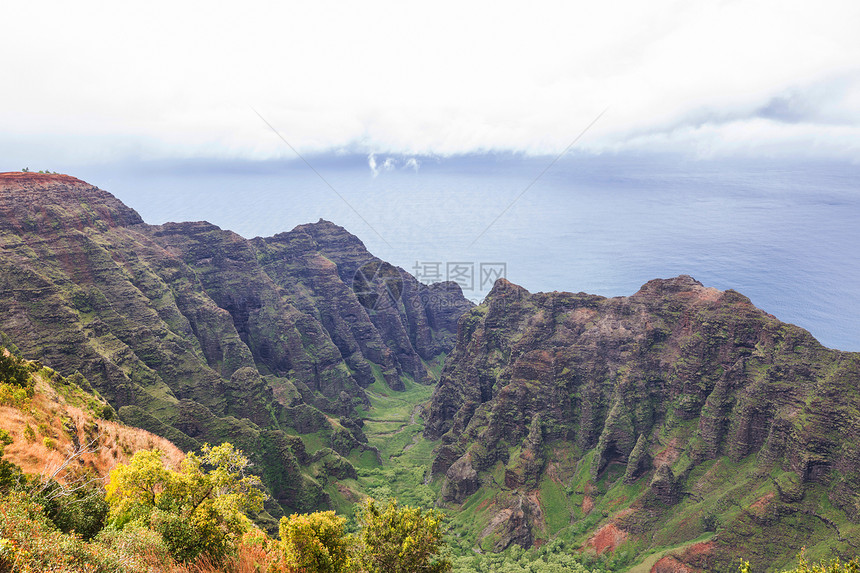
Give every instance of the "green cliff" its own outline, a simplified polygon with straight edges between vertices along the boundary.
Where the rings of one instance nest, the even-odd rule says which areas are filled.
[[[358,239],[333,224],[322,221],[273,238],[251,241],[207,223],[145,224],[138,214],[108,193],[70,176],[27,173],[0,173],[0,330],[28,357],[38,358],[67,376],[79,371],[110,403],[124,421],[164,436],[185,450],[228,440],[251,455],[277,503],[266,506],[272,514],[331,506],[339,491],[328,483],[328,471],[346,475],[355,472],[350,463],[377,456],[362,432],[359,412],[370,404],[363,388],[375,382],[376,371],[392,388],[402,388],[404,375],[425,383],[433,381],[424,363],[452,348],[459,315],[471,306],[451,284],[425,287],[407,275],[401,280],[412,288],[390,309],[379,311],[361,305],[351,281],[355,266],[379,263]],[[431,290],[442,298],[441,311],[419,296]],[[306,452],[306,442],[312,451],[326,445],[328,454],[316,458]]]
[[[739,556],[751,561],[755,570],[788,566],[802,546],[811,559],[860,553],[860,355],[823,348],[809,333],[759,310],[741,293],[707,288],[688,276],[650,281],[630,297],[607,298],[581,293],[531,293],[501,278],[482,305],[473,307],[453,282],[424,286],[407,273],[372,256],[357,237],[325,220],[270,237],[249,240],[205,222],[150,225],[108,193],[69,176],[50,174],[0,173],[0,342],[70,378],[88,381],[124,422],[167,438],[184,450],[227,440],[248,454],[270,493],[261,523],[284,513],[333,507],[344,511],[363,495],[399,495],[413,503],[442,505],[449,512],[451,543],[465,555],[520,552],[517,546],[599,554],[606,569],[646,571],[736,570]]]
[[[433,475],[442,482],[442,500],[449,507],[468,511],[476,517],[470,533],[485,550],[500,550],[513,543],[526,546],[558,535],[589,551],[624,553],[631,564],[645,555],[698,540],[699,544],[671,559],[694,569],[735,569],[738,554],[750,559],[758,567],[789,563],[802,545],[814,554],[836,553],[848,558],[860,549],[860,355],[823,348],[808,332],[766,314],[739,293],[707,288],[688,276],[650,281],[631,297],[607,298],[581,293],[533,293],[500,279],[484,303],[462,317],[458,342],[448,359],[430,406],[424,436],[440,440],[432,465]]]

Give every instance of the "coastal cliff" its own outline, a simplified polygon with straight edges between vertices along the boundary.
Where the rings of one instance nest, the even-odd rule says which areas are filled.
[[[394,389],[403,388],[403,376],[425,383],[433,381],[426,364],[452,349],[458,316],[472,306],[454,284],[421,285],[402,270],[403,296],[381,311],[361,303],[351,280],[358,266],[380,264],[356,237],[325,220],[269,239],[249,240],[205,222],[146,225],[137,213],[107,192],[67,175],[5,172],[0,179],[0,330],[27,357],[38,358],[66,376],[78,372],[115,408],[123,421],[167,438],[186,450],[227,440],[246,451],[261,468],[274,498],[285,511],[327,507],[336,491],[319,468],[348,465],[365,453],[374,454],[362,431],[358,411],[369,404],[364,388],[377,381]],[[301,436],[327,445],[334,461],[314,460],[307,455]]]
[[[786,530],[799,524],[813,533],[805,542],[808,547],[834,534],[826,523],[838,521],[822,507],[830,507],[843,526],[832,543],[848,555],[854,550],[860,506],[860,354],[826,349],[805,331],[761,311],[740,293],[707,288],[687,275],[649,282],[630,297],[607,298],[581,293],[531,293],[501,278],[483,304],[462,316],[456,348],[449,357],[430,405],[424,435],[439,440],[431,473],[442,481],[442,500],[454,509],[473,497],[488,499],[484,548],[499,550],[513,543],[527,546],[572,525],[596,533],[584,545],[598,552],[624,547],[666,546],[713,534],[707,551],[696,553],[690,567],[726,566],[742,547],[759,564],[782,552],[797,551]],[[503,521],[489,517],[501,510],[512,515]],[[612,530],[613,543],[602,542]]]

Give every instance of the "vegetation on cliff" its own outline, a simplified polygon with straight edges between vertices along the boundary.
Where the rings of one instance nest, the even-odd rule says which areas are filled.
[[[788,567],[802,545],[811,559],[841,557],[844,562],[820,566],[837,571],[860,549],[860,354],[825,349],[806,332],[758,310],[740,293],[707,288],[688,276],[651,281],[629,298],[562,293],[532,293],[501,279],[483,304],[473,308],[452,283],[427,286],[369,254],[359,239],[325,220],[271,237],[248,240],[204,222],[151,226],[109,194],[68,176],[28,173],[0,175],[0,344],[0,408],[0,484],[2,488],[0,571],[13,557],[35,570],[54,559],[59,568],[130,571],[157,569],[267,567],[277,570],[416,570],[417,564],[390,560],[408,545],[431,570],[515,572],[737,570],[739,556],[755,571]],[[416,507],[440,506],[450,516],[442,529],[439,512],[404,508],[394,500]],[[393,287],[367,279],[381,274],[398,279]],[[114,470],[107,497],[99,479]],[[803,557],[796,570],[815,571]],[[444,531],[451,554],[441,549]]]
[[[111,405],[123,421],[169,439],[186,452],[228,440],[247,453],[270,494],[261,518],[273,532],[280,514],[347,504],[348,495],[333,480],[355,474],[355,467],[374,462],[378,455],[361,430],[362,414],[370,404],[364,388],[378,381],[400,390],[408,379],[423,383],[435,381],[427,365],[453,346],[458,316],[471,306],[453,285],[426,287],[404,273],[402,297],[390,308],[364,308],[352,288],[352,276],[361,265],[378,262],[355,237],[335,225],[321,221],[272,238],[249,241],[207,223],[145,225],[138,214],[106,192],[68,176],[27,173],[0,174],[0,307],[0,330],[15,342],[24,356],[42,359],[67,377],[78,371]]]
[[[428,411],[425,437],[440,441],[431,467],[446,506],[472,517],[454,520],[483,550],[499,550],[516,543],[525,547],[554,538],[595,553],[623,556],[629,566],[657,553],[692,568],[729,570],[740,552],[758,569],[788,563],[802,544],[813,557],[857,555],[860,427],[860,355],[825,349],[806,332],[762,312],[737,292],[706,288],[689,277],[651,281],[633,296],[609,299],[588,294],[531,293],[500,280],[484,303],[462,317],[459,342],[449,357]]]

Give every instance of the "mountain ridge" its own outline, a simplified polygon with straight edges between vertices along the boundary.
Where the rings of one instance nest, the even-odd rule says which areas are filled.
[[[371,487],[380,492],[401,478],[400,492],[415,480],[416,499],[436,499],[451,510],[452,532],[464,552],[536,546],[554,538],[572,549],[612,556],[617,568],[660,555],[654,566],[661,570],[735,570],[738,554],[762,568],[787,564],[804,544],[812,557],[857,554],[860,528],[860,355],[824,348],[805,330],[779,321],[733,290],[719,291],[686,276],[649,281],[631,296],[610,298],[584,293],[534,293],[501,278],[481,305],[468,303],[454,282],[423,285],[408,273],[371,255],[359,238],[325,219],[269,237],[248,239],[203,221],[146,225],[137,213],[106,192],[68,175],[0,173],[0,340],[14,342],[25,356],[41,359],[65,376],[82,376],[110,402],[123,421],[169,439],[185,450],[229,440],[251,457],[270,493],[262,523],[283,513],[346,506]],[[398,475],[397,459],[428,465],[425,476],[416,464]],[[390,405],[371,416],[371,403]],[[422,402],[435,384],[426,410]],[[398,392],[414,401],[392,399]]]
[[[458,343],[448,358],[429,407],[424,436],[440,440],[431,471],[442,484],[441,499],[452,508],[466,507],[475,499],[487,500],[486,528],[476,533],[480,546],[498,550],[515,543],[526,546],[586,522],[591,532],[612,530],[615,541],[608,546],[597,537],[574,537],[596,552],[626,547],[627,552],[692,541],[722,524],[705,550],[692,553],[688,567],[730,569],[735,547],[745,542],[755,565],[791,556],[798,549],[785,539],[775,542],[766,535],[739,537],[740,530],[759,520],[775,530],[800,514],[814,534],[806,543],[808,548],[828,543],[828,527],[813,522],[823,519],[844,524],[834,544],[844,557],[856,551],[849,539],[858,534],[860,467],[860,355],[823,348],[806,330],[782,322],[755,307],[748,298],[732,290],[718,291],[684,275],[670,279],[654,279],[631,296],[610,298],[582,293],[533,293],[506,281],[499,280],[483,303],[462,316]],[[729,466],[740,468],[735,480],[746,489],[720,494],[727,476],[717,480],[706,472]],[[488,516],[501,510],[510,514],[506,521],[494,521]],[[670,528],[676,515],[684,515],[684,527]],[[824,517],[822,503],[835,509]]]
[[[442,341],[422,355],[430,359],[451,348],[456,321],[437,320],[434,308],[419,297],[430,287],[417,285],[411,295],[379,310],[363,306],[354,289],[329,267],[310,264],[326,261],[319,243],[306,241],[309,230],[328,237],[328,245],[347,244],[352,261],[380,265],[357,238],[331,223],[322,222],[271,241],[263,254],[264,238],[255,243],[205,222],[146,225],[136,212],[105,191],[64,174],[0,173],[0,302],[6,310],[0,317],[0,328],[26,356],[38,357],[68,376],[78,371],[113,405],[126,422],[170,439],[184,450],[196,449],[205,441],[220,443],[228,438],[252,457],[283,511],[328,507],[340,493],[328,480],[324,466],[348,469],[372,452],[361,429],[362,419],[355,410],[369,405],[363,388],[379,379],[394,388],[402,387],[402,375],[430,381],[424,358],[411,343],[423,340]],[[271,265],[286,251],[299,252],[287,272],[272,277],[261,265],[263,258]],[[460,291],[449,286],[438,292],[450,309],[471,307]],[[304,445],[321,441],[330,447],[328,458],[312,460]],[[351,308],[338,324],[326,319]],[[273,516],[282,510],[269,503]],[[382,294],[384,285],[370,284]]]

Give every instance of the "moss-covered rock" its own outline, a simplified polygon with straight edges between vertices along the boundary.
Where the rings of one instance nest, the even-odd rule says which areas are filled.
[[[688,276],[651,281],[630,297],[605,298],[581,293],[533,293],[500,279],[483,304],[462,316],[457,344],[448,357],[428,411],[425,437],[441,440],[432,463],[432,474],[442,479],[442,496],[450,503],[487,496],[497,504],[515,493],[539,492],[560,503],[550,481],[566,488],[571,515],[594,515],[598,508],[623,535],[650,535],[648,543],[679,543],[704,534],[703,523],[731,527],[739,518],[740,497],[775,531],[791,527],[812,489],[823,488],[845,524],[856,518],[860,444],[860,354],[825,349],[804,330],[784,323],[756,308],[740,293],[707,288]],[[543,440],[572,453],[548,463],[535,446],[534,420],[541,419]],[[719,528],[711,561],[724,559]],[[544,525],[523,513],[533,537]],[[734,474],[723,468],[746,468]]]

